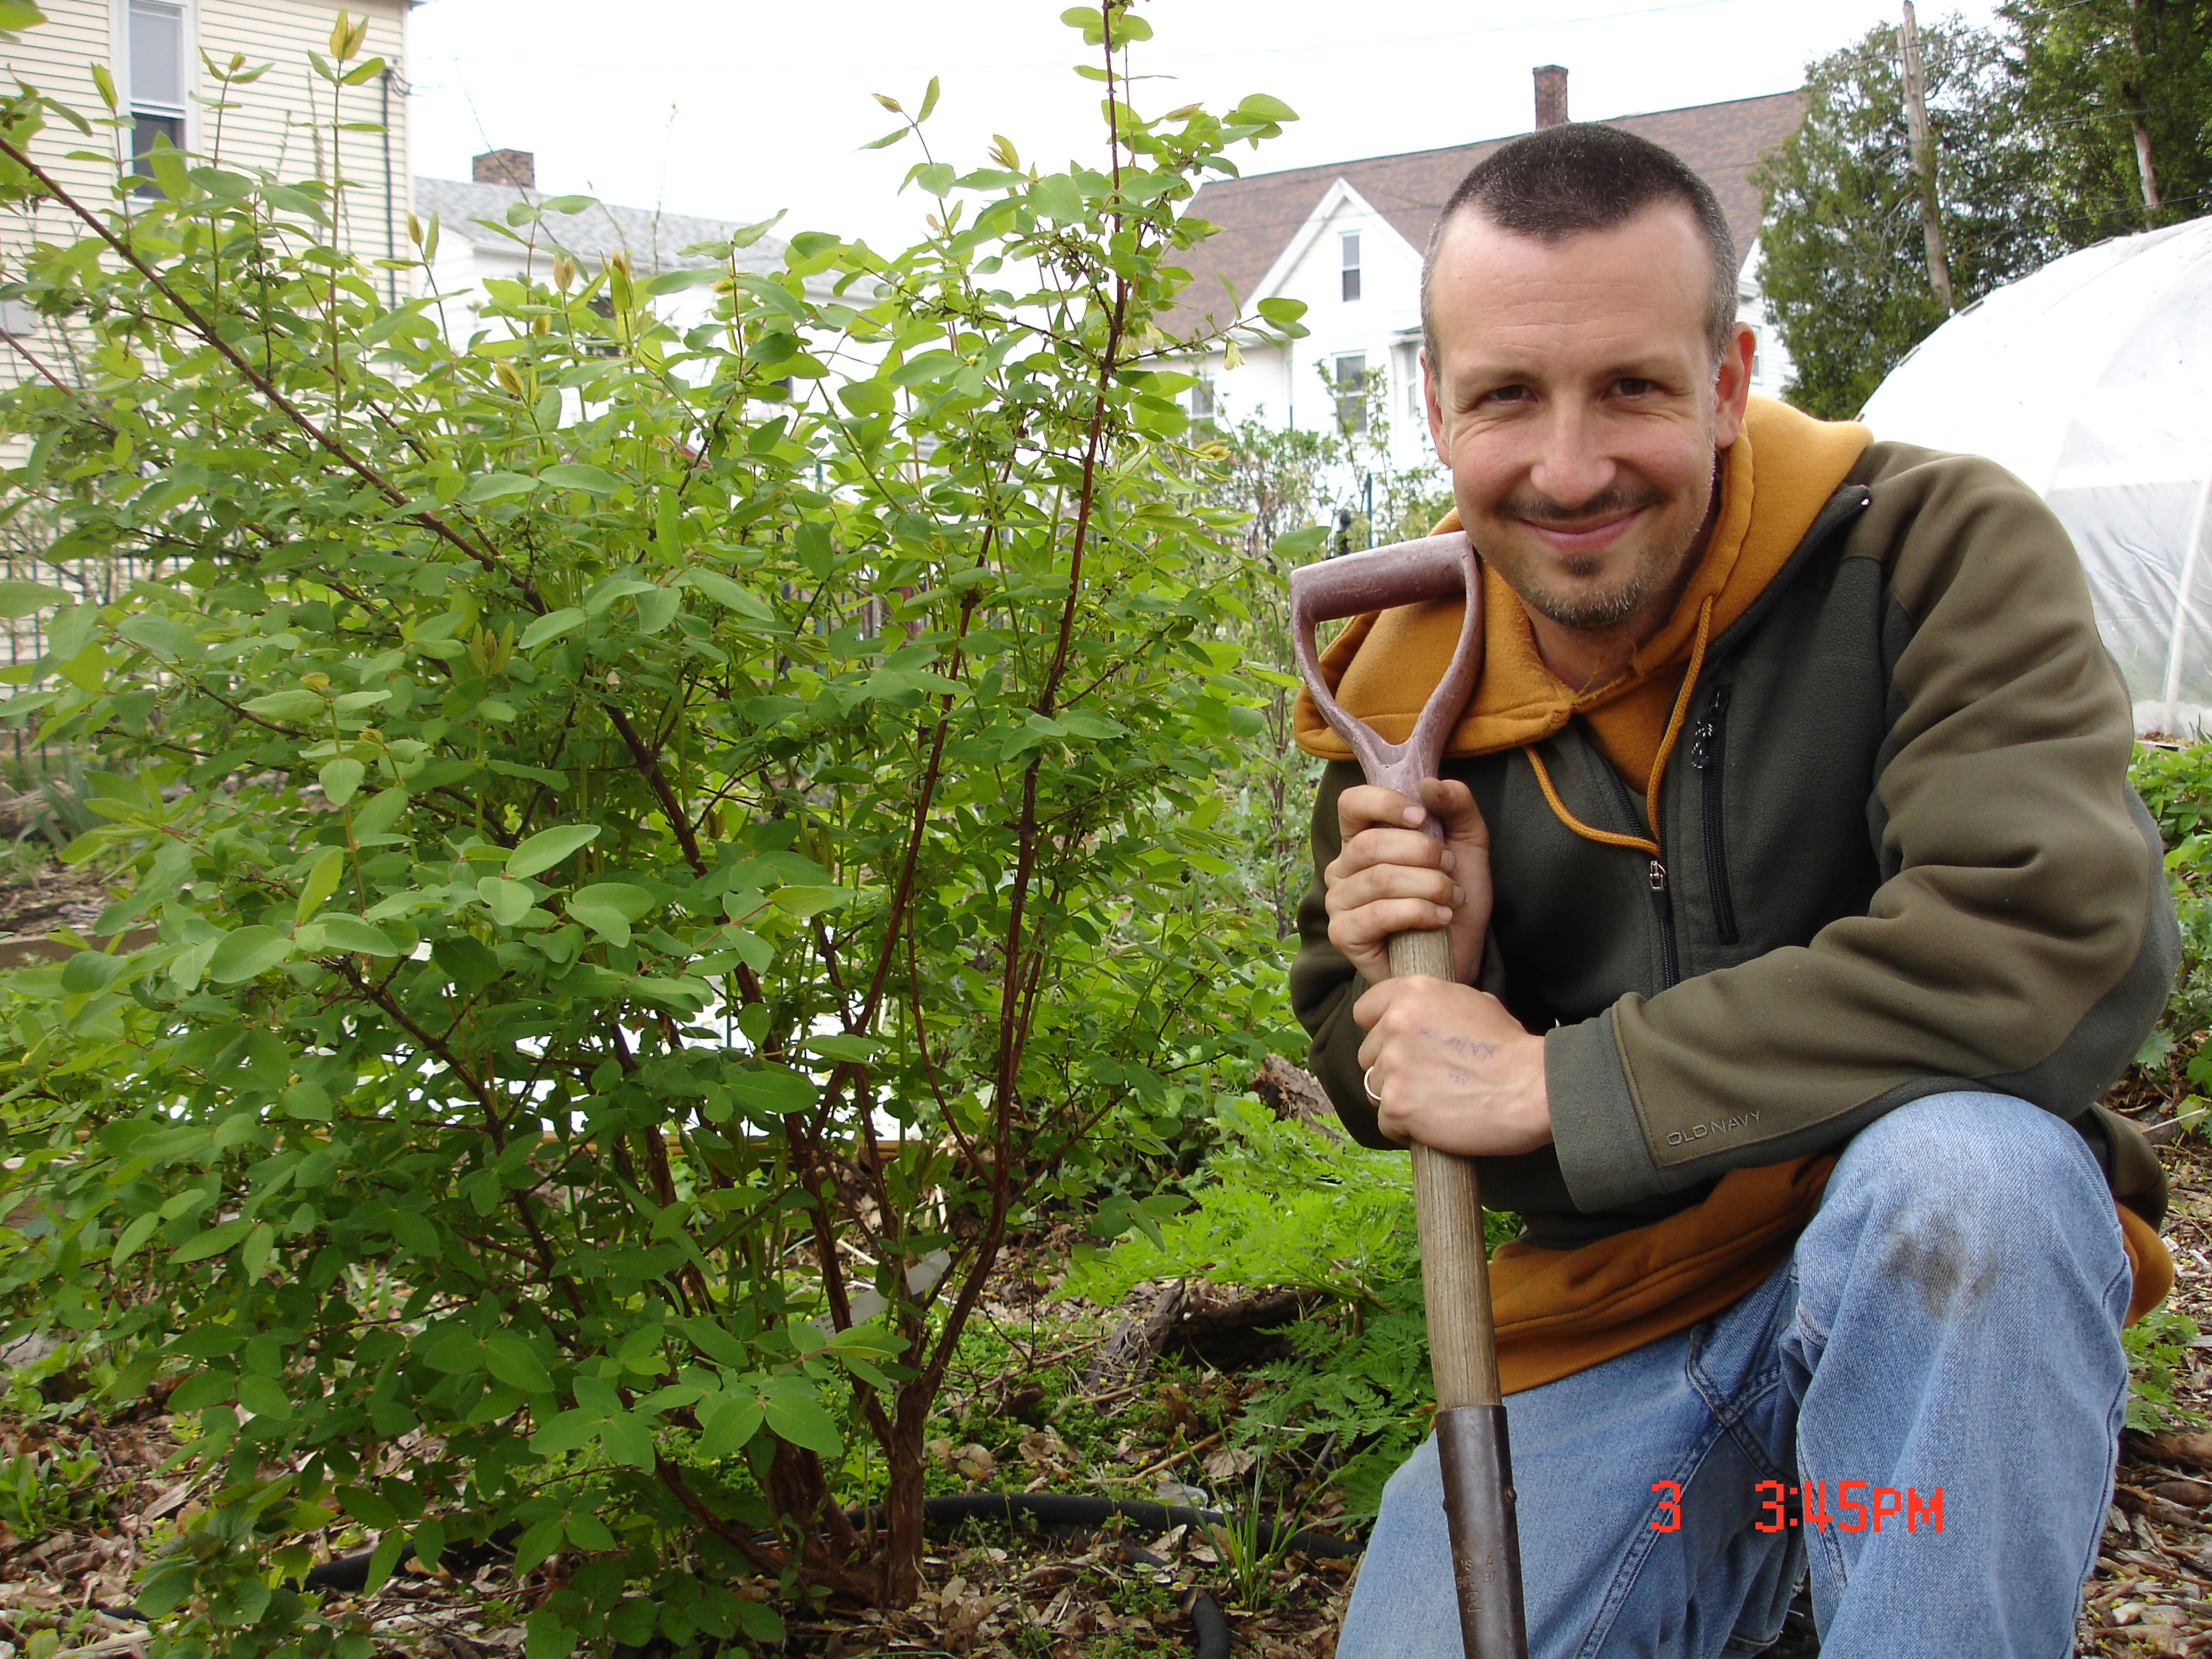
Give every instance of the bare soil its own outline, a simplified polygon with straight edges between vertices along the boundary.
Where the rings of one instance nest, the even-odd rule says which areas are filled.
[[[24,872],[0,884],[0,939],[40,936],[63,927],[86,933],[109,902],[103,873],[90,865],[63,866],[49,862],[33,871]]]

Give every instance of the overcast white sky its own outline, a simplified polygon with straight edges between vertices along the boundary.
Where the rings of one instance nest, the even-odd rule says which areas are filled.
[[[494,146],[534,151],[540,188],[709,217],[750,222],[788,208],[777,234],[816,228],[898,246],[916,229],[928,198],[893,194],[915,149],[860,150],[895,123],[868,94],[889,92],[915,108],[931,74],[943,76],[943,99],[928,127],[939,159],[977,166],[994,131],[1011,136],[1024,159],[1055,167],[1098,157],[1098,88],[1069,70],[1085,49],[1059,18],[1061,0],[843,0],[811,4],[781,0],[425,0],[410,21],[413,161],[417,174],[466,179],[471,155]],[[1453,5],[1433,0],[1146,1],[1156,39],[1136,48],[1136,72],[1168,77],[1139,89],[1138,107],[1157,113],[1196,100],[1220,108],[1255,90],[1285,99],[1303,118],[1282,138],[1239,159],[1247,173],[1469,142],[1526,130],[1531,123],[1531,66],[1556,61],[1569,67],[1571,113],[1588,119],[1771,93],[1799,84],[1804,64],[1898,15],[1896,0],[1534,0]],[[1965,16],[1987,23],[1987,0],[1966,0]],[[1923,23],[1950,9],[1929,0]]]

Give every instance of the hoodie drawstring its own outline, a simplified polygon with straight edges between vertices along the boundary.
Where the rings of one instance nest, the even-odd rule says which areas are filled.
[[[1533,743],[1521,749],[1530,763],[1547,801],[1558,819],[1572,832],[1594,842],[1632,848],[1644,852],[1656,863],[1662,858],[1656,836],[1660,792],[1667,762],[1682,729],[1706,648],[1715,598],[1710,595],[1702,605],[1687,669],[1674,703],[1648,781],[1646,793],[1647,819],[1654,833],[1650,837],[1601,830],[1583,822],[1566,807],[1542,759]]]

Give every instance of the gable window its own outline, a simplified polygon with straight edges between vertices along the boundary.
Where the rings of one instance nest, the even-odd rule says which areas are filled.
[[[183,0],[127,0],[124,10],[129,106],[131,119],[131,172],[146,179],[133,193],[148,198],[162,194],[152,181],[148,160],[161,141],[179,150],[185,149],[188,63],[186,7]]]
[[[1367,373],[1365,353],[1339,355],[1334,361],[1336,417],[1340,432],[1346,435],[1365,431],[1367,423]]]
[[[1355,233],[1346,233],[1340,236],[1341,264],[1341,300],[1346,302],[1358,301],[1361,297],[1360,235]]]
[[[1216,414],[1215,384],[1210,380],[1202,379],[1188,391],[1188,411],[1194,421],[1211,421]]]

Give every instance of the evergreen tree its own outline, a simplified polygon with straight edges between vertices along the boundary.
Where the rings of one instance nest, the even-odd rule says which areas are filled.
[[[2071,246],[2186,220],[2212,208],[2212,0],[2013,0],[2000,9],[2012,32],[2024,115],[2036,128],[2066,202],[2062,230]]]
[[[1897,362],[1944,318],[1927,272],[1903,93],[1898,29],[1887,24],[1808,67],[1805,123],[1754,172],[1765,198],[1761,283],[1796,368],[1784,395],[1807,410],[1829,418],[1853,416]],[[2059,210],[2035,129],[2025,117],[2003,38],[1950,20],[1922,29],[1922,45],[1942,221],[1956,299],[1962,307],[2063,251]]]

